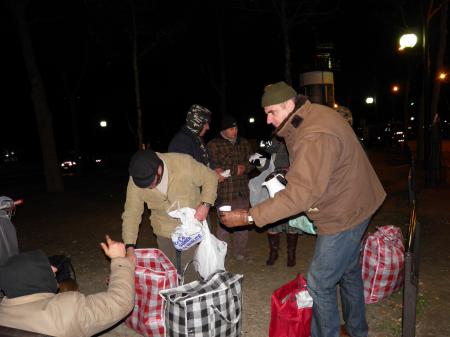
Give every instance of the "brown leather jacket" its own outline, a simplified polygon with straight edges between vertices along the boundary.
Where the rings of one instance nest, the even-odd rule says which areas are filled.
[[[385,198],[386,194],[357,137],[348,123],[337,113],[331,108],[306,101],[301,107],[289,115],[285,121],[276,131],[277,135],[284,138],[289,152],[291,166],[286,176],[288,183],[286,189],[279,192],[272,198],[250,209],[250,214],[257,226],[262,227],[278,220],[304,212],[313,220],[318,229],[318,235],[334,234],[354,227],[374,214]]]

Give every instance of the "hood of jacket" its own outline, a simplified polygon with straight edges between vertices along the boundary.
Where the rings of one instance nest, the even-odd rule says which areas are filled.
[[[57,293],[57,283],[50,264],[46,255],[40,250],[33,250],[35,251],[24,252],[13,256],[6,261],[0,268],[0,287],[8,298],[12,298],[39,293]]]

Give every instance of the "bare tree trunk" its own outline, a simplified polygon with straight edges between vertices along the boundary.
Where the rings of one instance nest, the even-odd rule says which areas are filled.
[[[448,0],[442,0],[442,5],[440,9],[439,39],[438,50],[435,61],[435,68],[433,82],[433,86],[431,98],[430,119],[432,121],[431,128],[430,153],[430,159],[429,182],[430,186],[436,186],[440,181],[440,173],[441,147],[439,133],[439,123],[438,106],[440,95],[440,88],[441,84],[437,77],[437,75],[442,68],[444,60],[447,41],[447,29],[448,7]]]
[[[286,0],[281,0],[280,13],[280,17],[282,29],[283,38],[285,55],[285,80],[288,84],[292,85],[291,64],[291,51],[289,37],[289,31],[287,15],[286,10]]]
[[[22,49],[23,56],[31,87],[31,98],[34,108],[36,117],[42,152],[47,191],[52,192],[62,191],[64,187],[58,163],[53,129],[52,124],[52,116],[48,104],[45,90],[40,72],[36,63],[35,56],[26,21],[25,14],[25,10],[28,2],[19,0],[10,0],[9,5],[16,20]]]
[[[77,95],[79,85],[76,85],[74,89],[71,88],[68,77],[66,71],[62,75],[63,83],[68,104],[71,117],[72,135],[73,148],[76,154],[80,154],[80,141],[78,123]],[[81,82],[81,76],[80,79]]]
[[[217,13],[218,21],[218,40],[219,62],[219,82],[220,80],[219,87],[219,97],[220,103],[219,107],[221,116],[226,115],[227,103],[227,96],[226,89],[227,85],[226,78],[226,70],[225,53],[224,38],[225,40],[224,33],[224,23],[223,14],[224,10],[223,1],[221,0],[218,5],[218,15]]]
[[[421,31],[422,39],[422,58],[421,62],[422,70],[422,77],[419,114],[418,115],[418,128],[417,151],[417,159],[423,163],[426,171],[428,167],[427,159],[428,161],[428,147],[429,139],[428,135],[429,115],[427,112],[429,105],[429,72],[430,74],[429,65],[429,42],[428,33],[429,29],[428,10],[429,12],[428,4],[428,0],[420,0],[420,7],[422,22],[422,33]]]
[[[143,149],[145,148],[143,133],[142,110],[141,98],[140,91],[139,70],[138,63],[138,42],[136,22],[136,17],[134,0],[130,0],[131,7],[132,21],[132,30],[133,34],[132,38],[133,42],[133,50],[132,54],[134,75],[135,85],[135,98],[136,102],[137,122],[137,136],[138,148]]]

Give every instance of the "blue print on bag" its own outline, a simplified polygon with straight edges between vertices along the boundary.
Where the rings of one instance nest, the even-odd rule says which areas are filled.
[[[201,231],[200,233],[196,233],[192,236],[181,236],[177,237],[176,241],[173,241],[175,248],[179,250],[185,250],[190,248],[194,245],[201,241],[202,237]]]

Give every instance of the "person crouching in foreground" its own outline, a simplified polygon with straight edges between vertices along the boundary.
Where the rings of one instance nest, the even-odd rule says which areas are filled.
[[[134,307],[134,263],[129,259],[125,257],[125,244],[111,240],[109,236],[106,236],[106,243],[100,243],[104,252],[111,260],[111,272],[107,291],[89,295],[85,295],[76,291],[70,291],[56,294],[58,289],[55,277],[56,268],[50,265],[47,256],[40,250],[24,252],[11,257],[5,264],[0,267],[0,287],[6,296],[0,304],[0,325],[53,336],[70,337],[81,337],[94,335],[112,326],[126,316]]]

